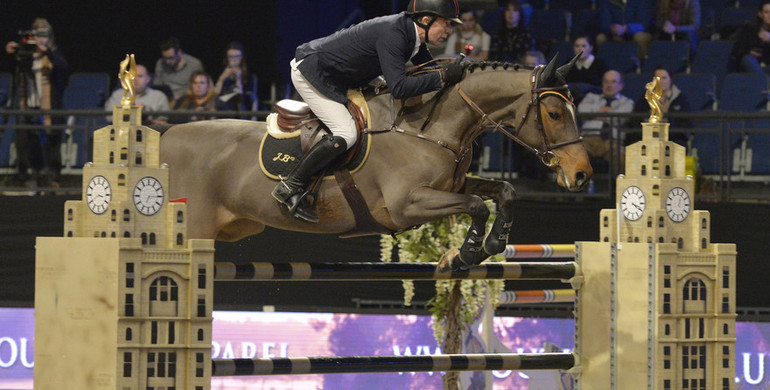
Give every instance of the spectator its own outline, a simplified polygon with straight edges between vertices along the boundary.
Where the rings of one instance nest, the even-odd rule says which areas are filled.
[[[16,68],[14,85],[18,86],[14,92],[14,106],[21,109],[41,110],[61,109],[68,64],[55,42],[53,29],[47,19],[37,17],[32,24],[27,38],[23,45],[13,41],[6,43],[6,52],[12,56]],[[18,176],[14,179],[20,184],[26,184],[30,179],[28,171],[33,170],[38,182],[38,186],[59,186],[59,175],[61,168],[61,157],[60,153],[61,135],[60,130],[51,130],[49,126],[55,123],[62,124],[62,118],[52,118],[48,116],[31,115],[19,117],[20,124],[30,124],[41,125],[45,128],[38,130],[17,130],[16,141]]]
[[[147,115],[147,113],[162,111],[170,111],[170,107],[168,99],[164,93],[149,86],[150,80],[150,76],[145,66],[137,63],[136,68],[136,76],[133,81],[135,101],[135,104],[143,107],[143,124],[167,123],[167,117],[161,116]],[[113,106],[120,105],[124,92],[122,88],[117,88],[110,96],[105,104],[105,109],[112,112]],[[113,117],[109,116],[107,120],[111,121]]]
[[[654,10],[654,3],[650,0],[628,0],[624,1],[606,0],[598,0],[597,7],[600,11],[599,19],[600,31],[596,38],[597,45],[600,49],[602,44],[607,41],[636,41],[639,47],[638,58],[645,58],[652,37],[651,33],[655,19]]]
[[[491,39],[490,35],[484,31],[476,21],[477,15],[474,10],[466,9],[460,12],[460,17],[462,24],[459,28],[455,28],[453,33],[447,40],[444,54],[451,55],[465,54],[467,58],[476,61],[484,61],[489,58],[489,54]]]
[[[521,63],[526,66],[534,68],[539,65],[544,65],[546,61],[545,62],[545,57],[543,53],[539,51],[527,51],[522,58]]]
[[[659,0],[656,25],[658,30],[658,39],[663,40],[675,40],[688,41],[690,44],[690,53],[694,54],[700,39],[698,33],[700,26],[700,17],[701,13],[699,0]]]
[[[242,111],[247,110],[256,109],[256,94],[252,92],[256,89],[253,80],[248,71],[243,45],[239,42],[235,42],[228,43],[223,63],[225,68],[219,77],[214,88],[215,92],[218,96],[216,104],[218,110]]]
[[[523,9],[521,4],[516,0],[508,0],[503,7],[502,25],[492,39],[490,50],[490,58],[496,61],[517,62],[528,51],[534,49],[534,40],[525,24]]]
[[[577,110],[581,113],[631,113],[634,107],[633,100],[620,94],[624,86],[622,75],[614,70],[609,70],[602,76],[602,89],[601,93],[588,92],[578,106]],[[615,141],[618,137],[618,128],[623,126],[629,120],[625,118],[614,118],[600,117],[584,121],[582,126],[583,142],[590,156],[603,159],[610,163],[611,148],[609,139],[611,135]]]
[[[662,112],[667,120],[668,118],[667,113],[672,112],[688,112],[690,109],[686,96],[673,82],[670,72],[663,66],[657,66],[654,71],[653,77],[659,77],[662,89],[662,95],[660,103]],[[673,128],[686,128],[692,126],[690,119],[677,118],[676,120],[669,120]],[[644,98],[635,103],[634,111],[649,113],[650,111],[649,103]],[[669,140],[685,145],[687,138],[684,133],[677,133],[671,132]],[[627,136],[625,142],[628,145],[641,139],[641,134],[635,133]]]
[[[197,71],[190,77],[188,89],[186,94],[175,102],[174,106],[174,110],[215,111],[216,94],[212,79],[208,74],[202,71]],[[195,121],[199,120],[210,119],[209,117],[193,115],[188,118],[189,121]]]
[[[203,67],[201,61],[191,55],[184,53],[180,47],[180,43],[177,38],[172,37],[160,43],[160,48],[162,57],[156,62],[155,71],[155,78],[153,84],[156,86],[165,85],[169,87],[173,95],[173,100],[177,100],[185,94],[190,76],[197,71],[203,71]]]
[[[733,59],[737,64],[742,72],[756,73],[770,73],[770,69],[767,68],[767,64],[770,64],[770,0],[763,0],[759,5],[757,17],[754,21],[746,24],[738,30],[732,38],[736,40],[732,55]]]
[[[575,55],[582,53],[575,65],[567,75],[566,80],[573,95],[576,101],[580,102],[587,92],[591,92],[598,93],[601,89],[602,77],[608,69],[608,67],[604,60],[593,55],[593,45],[589,36],[579,36],[574,40],[573,49]]]

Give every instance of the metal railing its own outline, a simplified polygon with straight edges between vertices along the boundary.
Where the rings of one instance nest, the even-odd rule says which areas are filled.
[[[690,120],[692,127],[670,127],[670,134],[683,134],[688,157],[699,158],[700,168],[695,174],[699,190],[698,197],[702,200],[717,200],[724,201],[747,200],[770,201],[770,111],[752,113],[715,111],[709,112],[671,114],[671,120]],[[91,158],[93,131],[107,125],[111,119],[111,113],[103,110],[65,110],[35,111],[0,109],[0,178],[18,174],[15,163],[14,133],[18,131],[61,131],[62,176],[71,176],[77,184],[58,188],[25,188],[26,191],[80,192],[79,177],[82,165]],[[616,131],[603,130],[609,139],[622,141],[612,143],[617,147],[612,151],[613,161],[604,168],[597,165],[594,180],[595,185],[593,193],[569,193],[553,185],[531,186],[523,185],[512,162],[516,150],[509,140],[495,146],[500,148],[495,154],[500,160],[499,168],[493,171],[481,167],[475,174],[513,181],[520,196],[568,199],[593,198],[613,199],[615,177],[624,170],[616,156],[621,153],[623,140],[641,132],[640,122],[646,121],[647,115],[642,113],[621,114],[606,113],[602,114],[577,114],[580,121],[605,116],[614,120],[627,120],[627,124]],[[207,118],[240,118],[252,120],[265,120],[269,111],[213,111],[204,113]],[[202,113],[197,111],[166,111],[162,112],[143,113],[145,117],[152,115],[168,117],[170,122],[181,123]],[[39,117],[49,115],[54,124],[48,126],[26,123],[21,118]],[[0,191],[14,190],[5,186],[0,181]],[[541,180],[552,182],[553,177]]]

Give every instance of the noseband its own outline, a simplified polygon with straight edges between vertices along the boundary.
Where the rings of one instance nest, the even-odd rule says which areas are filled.
[[[531,99],[526,111],[521,120],[512,133],[504,129],[503,121],[496,121],[488,117],[486,113],[460,88],[459,83],[454,86],[463,99],[471,108],[482,116],[477,126],[472,132],[474,136],[481,132],[490,124],[494,126],[493,131],[499,131],[538,157],[548,167],[558,166],[560,159],[553,153],[555,149],[583,141],[580,136],[574,139],[553,144],[549,144],[543,124],[540,106],[540,101],[544,96],[555,95],[572,104],[572,99],[567,86],[544,88],[537,87],[541,75],[546,66],[540,65],[533,70],[530,80],[531,84]],[[525,124],[529,115],[534,109],[535,115],[534,120],[542,141],[541,147],[537,148],[529,145],[518,136]]]

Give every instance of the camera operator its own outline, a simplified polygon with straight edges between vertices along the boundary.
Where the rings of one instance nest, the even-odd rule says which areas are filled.
[[[35,18],[29,31],[21,31],[19,41],[11,41],[6,44],[6,51],[15,62],[14,83],[11,97],[15,108],[26,110],[49,110],[62,108],[62,96],[66,81],[67,62],[55,44],[53,30],[49,22],[43,18]],[[65,119],[31,114],[19,118],[19,124],[38,124],[44,126],[39,130],[31,130],[17,129],[16,134],[16,144],[18,160],[18,174],[17,181],[24,185],[29,179],[28,170],[32,169],[40,187],[58,186],[58,177],[61,166],[60,148],[61,140],[61,130],[52,130],[48,127],[54,122],[63,124]]]

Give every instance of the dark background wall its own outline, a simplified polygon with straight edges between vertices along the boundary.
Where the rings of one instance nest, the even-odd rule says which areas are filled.
[[[277,83],[279,92],[287,80],[288,66],[297,45],[306,41],[332,33],[359,8],[361,12],[351,21],[390,13],[394,9],[405,8],[406,0],[381,1],[369,0],[303,0],[257,1],[237,0],[220,1],[212,0],[98,1],[88,2],[69,0],[3,0],[0,4],[0,72],[14,70],[3,48],[8,41],[18,40],[18,30],[28,30],[35,17],[46,17],[52,25],[58,46],[69,62],[69,72],[107,72],[112,76],[114,88],[119,86],[117,79],[118,65],[127,53],[135,53],[138,63],[145,64],[151,73],[160,54],[158,44],[162,40],[174,35],[180,39],[183,50],[203,61],[205,69],[215,80],[222,71],[222,61],[227,43],[234,40],[241,41],[245,46],[250,71],[257,74],[260,81],[260,98],[268,99],[270,84]]]

